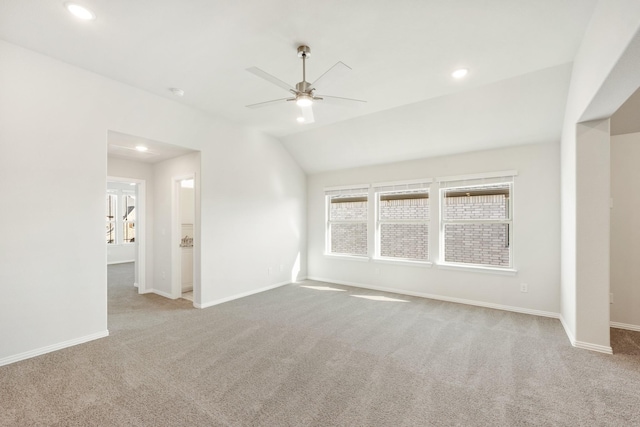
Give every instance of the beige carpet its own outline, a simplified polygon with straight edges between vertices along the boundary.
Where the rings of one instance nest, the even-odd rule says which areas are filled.
[[[203,310],[192,309],[191,303],[183,299],[173,301],[154,295],[139,296],[131,285],[131,265],[109,266],[109,337],[0,368],[0,426],[457,426],[596,425],[629,426],[640,425],[640,333],[612,330],[614,357],[572,348],[557,320],[314,282],[294,284]]]

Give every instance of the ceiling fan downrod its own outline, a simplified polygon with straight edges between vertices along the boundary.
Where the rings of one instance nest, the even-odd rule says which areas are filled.
[[[296,84],[296,91],[304,93],[309,93],[311,88],[310,89],[310,84],[306,80],[306,60],[310,55],[311,52],[309,47],[305,45],[302,45],[297,48],[297,53],[298,57],[302,59],[303,63],[303,77],[302,81]]]

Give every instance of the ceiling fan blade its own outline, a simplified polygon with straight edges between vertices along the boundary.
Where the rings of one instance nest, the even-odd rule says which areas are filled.
[[[290,99],[288,98],[281,98],[283,99],[279,99],[258,103],[245,106],[252,109],[259,108],[260,108],[268,106],[284,101],[288,101]]]
[[[341,61],[339,61],[313,82],[311,86],[316,89],[329,85],[334,81],[338,80],[343,77],[347,75],[352,69]]]
[[[263,79],[284,89],[290,92],[296,93],[295,89],[290,85],[274,76],[256,67],[252,67],[245,70]]]
[[[314,121],[314,117],[312,107],[311,105],[305,107],[301,107],[302,116],[304,119],[304,123],[306,124],[313,123]]]
[[[315,98],[322,98],[323,102],[341,105],[357,105],[353,103],[359,103],[363,104],[367,102],[367,101],[356,99],[340,97],[331,96],[323,95],[316,95]]]

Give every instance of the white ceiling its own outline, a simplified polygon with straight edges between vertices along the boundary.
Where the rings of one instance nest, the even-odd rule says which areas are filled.
[[[148,139],[112,131],[108,131],[107,148],[108,156],[118,158],[136,161],[153,164],[169,159],[194,152],[194,150]],[[147,147],[147,151],[141,152],[136,149],[137,145]]]
[[[452,1],[430,0],[340,0],[254,0],[232,1],[191,0],[183,3],[172,0],[76,0],[96,12],[96,21],[80,22],[66,11],[61,0],[3,0],[0,4],[0,38],[137,87],[279,137],[286,137],[286,146],[307,170],[333,169],[341,165],[324,160],[313,166],[309,152],[294,143],[337,130],[353,133],[343,138],[359,139],[359,122],[368,114],[382,121],[386,110],[394,121],[407,104],[437,113],[442,123],[455,122],[460,116],[459,103],[483,87],[497,89],[496,98],[507,96],[507,90],[518,92],[514,78],[538,85],[550,84],[559,94],[538,95],[538,91],[548,91],[539,85],[524,91],[538,110],[559,111],[558,102],[564,103],[568,83],[565,64],[572,62],[597,0],[460,0]],[[304,42],[313,52],[307,64],[307,77],[311,82],[339,60],[353,68],[352,73],[326,90],[324,94],[365,99],[367,104],[352,108],[317,104],[314,124],[301,125],[295,122],[296,107],[290,103],[252,110],[245,105],[288,96],[287,92],[244,71],[254,65],[293,85],[301,79],[301,62],[296,55],[296,47]],[[560,134],[559,119],[555,117],[547,123],[532,123],[542,115],[535,113],[525,125],[533,136]],[[397,148],[397,140],[386,150],[400,158],[416,155],[435,155],[420,144]],[[492,120],[500,123],[498,115],[513,118],[513,111],[491,101],[485,108],[476,107]],[[484,137],[466,141],[452,150],[487,148],[482,141],[504,140],[508,135],[492,138],[487,128]],[[452,80],[450,73],[461,66],[471,69],[465,80]],[[185,90],[184,98],[177,98],[168,91],[172,86]],[[522,97],[517,101],[522,112],[530,100]],[[364,163],[356,158],[347,164]],[[435,140],[429,134],[424,140]]]
[[[456,93],[344,121],[306,132],[287,136],[281,139],[286,147],[308,173],[385,163],[522,144],[560,141],[560,137],[571,71],[571,63],[559,66]]]

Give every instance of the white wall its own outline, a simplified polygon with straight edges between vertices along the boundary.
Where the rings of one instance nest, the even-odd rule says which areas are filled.
[[[611,310],[611,321],[625,327],[640,330],[640,193],[639,189],[640,179],[640,133],[611,136],[611,193],[613,201],[611,212],[611,292],[614,296],[613,302],[610,306]]]
[[[574,62],[571,83],[565,111],[561,147],[561,190],[562,194],[561,217],[561,247],[562,253],[561,276],[561,313],[564,326],[573,344],[578,346],[610,352],[608,324],[601,322],[608,310],[608,300],[597,300],[602,292],[591,287],[594,292],[584,294],[580,306],[585,312],[581,319],[588,319],[588,312],[595,310],[600,321],[595,330],[589,330],[594,324],[587,325],[583,328],[578,323],[578,288],[582,285],[577,281],[578,255],[578,236],[582,234],[586,235],[592,231],[587,228],[577,229],[577,218],[579,209],[589,209],[587,205],[577,206],[578,176],[577,123],[584,119],[584,114],[605,84],[636,34],[640,24],[640,3],[635,0],[601,0],[597,5]],[[592,218],[591,223],[601,223],[600,227],[608,227],[601,222],[609,219],[606,215],[602,218]],[[608,269],[608,263],[603,263],[596,275],[600,278]],[[591,161],[587,150],[581,158],[586,161],[585,165]],[[608,280],[600,285],[603,289],[608,289]],[[599,245],[608,245],[608,241],[600,241]],[[598,264],[589,267],[598,269]],[[602,171],[593,171],[598,175]],[[602,114],[603,109],[596,109]],[[599,166],[606,167],[601,162]]]
[[[234,132],[216,142],[225,147],[225,157],[211,150],[202,150],[202,224],[201,228],[202,250],[202,304],[220,301],[237,292],[251,292],[258,286],[266,287],[278,283],[289,283],[292,279],[292,272],[299,270],[297,277],[306,277],[306,176],[280,143],[257,132],[236,128]],[[214,197],[204,197],[205,193],[212,192],[211,187],[215,188]],[[267,274],[271,267],[272,275]]]
[[[210,116],[175,102],[128,86],[5,42],[0,42],[0,194],[22,207],[25,213],[0,222],[1,248],[0,280],[3,290],[0,307],[0,365],[107,334],[106,249],[104,242],[104,192],[107,173],[106,137],[109,130],[201,150],[201,214],[202,296],[204,304],[286,281],[285,274],[267,275],[267,266],[282,262],[284,270],[291,269],[296,258],[305,249],[305,175],[277,140]],[[74,188],[74,208],[59,200]],[[302,274],[306,274],[303,253]]]
[[[577,143],[576,148],[576,249],[576,322],[577,328],[576,345],[605,352],[611,352],[609,341],[609,252],[610,234],[609,229],[610,217],[610,126],[609,119],[581,123],[577,125],[576,134]]]
[[[180,194],[180,216],[182,224],[192,224],[195,222],[194,199],[194,188],[181,187]]]
[[[527,312],[542,312],[556,315],[559,311],[559,208],[559,146],[556,142],[477,152],[311,175],[308,178],[309,276],[336,282],[359,284],[403,292],[434,295],[439,297],[469,300],[487,305],[496,305]],[[429,268],[344,260],[323,256],[325,223],[324,187],[470,174],[517,170],[519,175],[515,178],[513,202],[514,210],[513,238],[515,267],[519,272],[514,276],[440,269],[436,266]],[[520,292],[520,283],[528,283],[529,293]],[[430,229],[437,229],[438,224],[431,224]],[[431,243],[430,252],[436,250]]]
[[[154,178],[153,165],[147,163],[112,157],[108,157],[107,162],[107,176],[111,177],[136,179],[145,181],[145,200],[144,223],[145,231],[144,236],[145,240],[145,260],[146,268],[145,275],[146,287],[150,288],[153,283],[154,276],[153,265],[154,243],[153,227],[154,225]],[[112,260],[107,253],[108,261]],[[106,248],[108,253],[110,248]]]
[[[112,245],[107,245],[107,265],[123,263],[129,263],[135,261],[135,244],[116,244]]]

